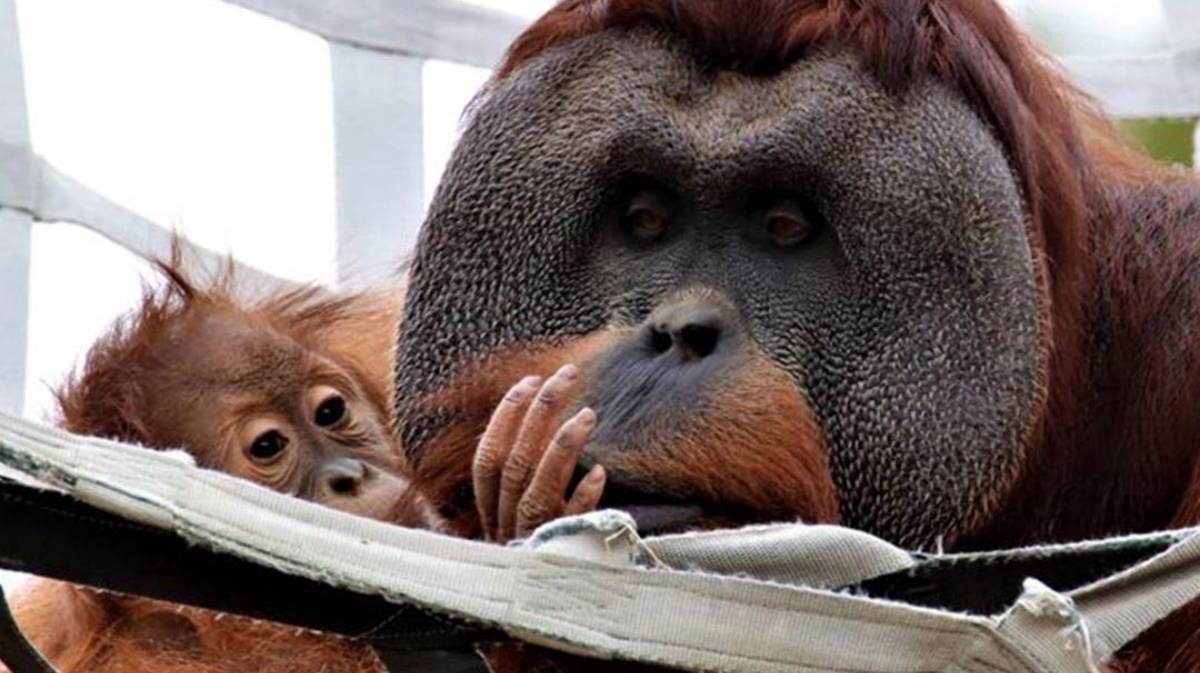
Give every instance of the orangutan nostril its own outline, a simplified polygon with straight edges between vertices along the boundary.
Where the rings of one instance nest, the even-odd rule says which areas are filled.
[[[329,461],[318,470],[317,476],[320,487],[328,497],[355,497],[359,494],[369,473],[367,467],[359,460],[343,457],[339,457]]]
[[[667,324],[652,326],[647,329],[647,342],[650,350],[655,356],[662,355],[675,350],[685,362],[703,359],[713,354],[721,338],[721,329],[718,325],[695,322],[688,322],[678,327]]]
[[[352,496],[357,494],[360,480],[353,477],[344,476],[332,479],[328,484],[329,490],[335,494],[345,496]]]
[[[673,338],[665,327],[651,327],[649,330],[649,345],[653,353],[657,355],[663,354],[670,350],[673,344]]]
[[[681,351],[688,360],[705,358],[712,354],[715,350],[720,338],[720,330],[716,325],[696,324],[686,324],[677,331],[675,339]]]

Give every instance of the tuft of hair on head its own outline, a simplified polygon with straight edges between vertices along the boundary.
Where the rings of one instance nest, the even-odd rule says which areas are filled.
[[[171,365],[156,356],[156,347],[190,316],[212,313],[240,314],[334,361],[353,375],[369,400],[390,423],[395,332],[401,313],[403,287],[341,292],[313,284],[280,284],[272,288],[242,282],[231,259],[211,272],[193,270],[199,266],[189,262],[186,243],[176,237],[169,258],[148,260],[155,272],[155,280],[144,282],[141,300],[133,310],[118,318],[89,350],[81,363],[55,391],[61,426],[72,432],[154,446],[157,440],[145,412],[151,402],[146,389],[147,373]]]
[[[149,260],[161,281],[157,286],[143,279],[142,296],[136,308],[116,320],[89,349],[81,365],[69,374],[64,382],[54,390],[60,416],[59,425],[72,432],[144,444],[152,444],[153,438],[142,415],[148,401],[143,384],[146,369],[156,364],[150,349],[186,311],[199,304],[218,304],[226,301],[226,289],[232,282],[232,276],[222,274],[222,280],[211,283],[204,289],[185,272],[182,245],[178,240],[172,246],[171,258],[164,260]]]

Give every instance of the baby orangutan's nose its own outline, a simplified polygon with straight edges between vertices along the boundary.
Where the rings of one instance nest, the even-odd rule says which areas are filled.
[[[368,476],[368,469],[361,461],[344,457],[339,457],[328,461],[318,469],[316,476],[321,501],[341,497],[356,497],[360,492]]]

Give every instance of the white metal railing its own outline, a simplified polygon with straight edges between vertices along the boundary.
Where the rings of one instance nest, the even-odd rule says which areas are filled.
[[[0,0],[0,102],[0,158],[0,292],[5,293],[0,299],[0,408],[20,410],[23,403],[27,345],[27,323],[30,282],[31,240],[33,216],[23,196],[31,191],[32,168],[21,54],[13,0]]]
[[[361,0],[333,2],[326,0],[223,0],[285,22],[325,38],[330,43],[333,85],[337,203],[338,259],[342,271],[382,268],[415,243],[417,223],[421,222],[423,203],[423,142],[421,75],[424,60],[435,59],[490,69],[498,62],[507,46],[526,25],[520,17],[454,0]],[[342,274],[357,280],[372,280],[372,276],[357,272]]]
[[[293,25],[325,38],[330,44],[334,99],[337,201],[338,259],[343,271],[352,264],[357,278],[363,278],[362,269],[381,269],[414,242],[423,201],[421,65],[428,58],[490,68],[525,22],[517,17],[454,0],[222,0]],[[21,53],[13,0],[0,0],[0,179],[0,343],[0,408],[20,411],[25,388],[31,228],[35,221],[67,221],[83,225],[140,254],[162,256],[168,248],[171,232],[71,179],[36,155],[30,146]],[[1200,3],[1195,0],[1162,0],[1172,27],[1172,51],[1137,58],[1065,59],[1066,68],[1087,88],[1099,96],[1113,114],[1124,117],[1200,117]],[[270,275],[244,267],[247,277],[269,280]],[[218,255],[201,252],[202,264],[217,263]]]
[[[1065,58],[1064,63],[1076,81],[1103,101],[1109,113],[1121,118],[1191,118],[1200,116],[1200,3],[1196,0],[1161,0],[1167,19],[1170,49],[1157,54],[1101,58]]]
[[[490,68],[525,23],[518,17],[453,0],[358,0],[334,3],[323,0],[225,0],[230,3],[285,22],[325,38],[331,49],[334,101],[337,201],[338,257],[341,270],[351,270],[357,281],[371,281],[370,271],[380,275],[415,239],[423,202],[421,65],[428,58]],[[173,232],[72,179],[33,152],[30,141],[21,50],[14,0],[0,0],[0,169],[0,387],[0,409],[21,411],[25,393],[32,225],[37,221],[79,224],[142,256],[163,257],[168,253]],[[198,247],[194,262],[210,269],[224,262],[224,256]],[[239,275],[253,282],[284,282],[240,262]]]
[[[286,22],[320,36],[333,43],[419,58],[443,60],[485,68],[492,68],[505,48],[524,26],[525,22],[518,17],[456,0],[361,0],[334,2],[327,0],[223,0],[229,3],[247,8]]]

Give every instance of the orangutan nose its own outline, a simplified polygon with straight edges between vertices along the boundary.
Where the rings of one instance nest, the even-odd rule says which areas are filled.
[[[318,487],[326,497],[354,497],[359,494],[368,475],[368,468],[360,461],[344,457],[340,457],[328,461],[318,469],[317,480]]]
[[[676,352],[683,362],[699,361],[712,355],[729,335],[734,324],[727,315],[728,311],[723,305],[703,300],[687,300],[681,303],[665,305],[651,314],[644,328],[646,342],[649,348],[656,356]]]

